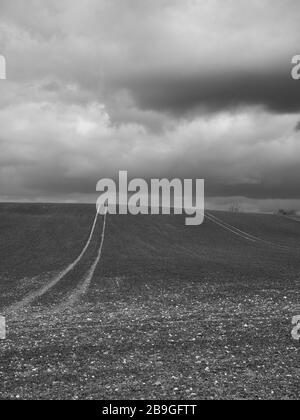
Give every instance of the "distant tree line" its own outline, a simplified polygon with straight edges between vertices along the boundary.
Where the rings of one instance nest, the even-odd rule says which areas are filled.
[[[294,210],[279,209],[277,213],[277,214],[285,216],[294,216],[296,215],[296,211]]]

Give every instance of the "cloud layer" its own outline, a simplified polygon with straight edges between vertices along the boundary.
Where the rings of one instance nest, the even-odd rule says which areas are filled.
[[[226,2],[219,0],[87,0],[81,3],[68,0],[39,1],[1,0],[0,37],[0,53],[6,56],[8,67],[8,81],[0,81],[0,190],[3,197],[35,198],[87,196],[93,192],[98,179],[103,176],[114,176],[118,170],[127,169],[133,176],[206,177],[208,195],[279,199],[300,199],[299,141],[300,83],[291,78],[291,57],[299,53],[300,37],[298,22],[300,7],[298,0],[253,0],[231,0]]]

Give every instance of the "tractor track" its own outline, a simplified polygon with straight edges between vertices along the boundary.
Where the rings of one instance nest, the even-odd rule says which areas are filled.
[[[217,225],[228,231],[241,238],[249,241],[253,243],[257,243],[267,245],[276,249],[279,250],[287,252],[293,252],[298,249],[284,245],[278,244],[274,242],[263,239],[239,229],[232,225],[225,222],[213,215],[209,213],[206,213],[206,218]]]
[[[70,264],[63,270],[61,271],[45,285],[39,289],[32,292],[16,303],[9,306],[2,311],[3,313],[7,315],[11,313],[15,313],[28,306],[32,304],[36,301],[43,298],[46,294],[51,293],[53,289],[59,285],[63,279],[71,273],[80,263],[86,254],[91,244],[97,225],[99,213],[97,212],[87,241],[79,256]],[[102,250],[103,243],[101,248]],[[94,272],[96,268],[95,266]]]

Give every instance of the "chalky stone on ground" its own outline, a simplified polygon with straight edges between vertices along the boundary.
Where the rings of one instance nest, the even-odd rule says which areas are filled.
[[[0,400],[11,399],[157,400],[238,399],[299,399],[299,341],[292,338],[299,335],[298,324],[291,322],[300,315],[300,257],[300,223],[278,215],[207,211],[203,225],[191,228],[184,225],[184,216],[176,215],[108,215],[103,243],[104,216],[99,217],[90,241],[90,235],[95,215],[95,205],[0,203],[0,314],[6,320],[6,340],[0,340]],[[81,257],[87,241],[89,245]]]

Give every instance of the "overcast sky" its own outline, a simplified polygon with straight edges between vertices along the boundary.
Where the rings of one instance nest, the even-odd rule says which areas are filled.
[[[128,170],[131,176],[156,177],[189,177],[206,179],[208,202],[225,208],[235,195],[250,209],[270,210],[275,206],[300,205],[300,82],[291,79],[292,57],[300,52],[300,0],[50,0],[0,0],[0,53],[6,57],[8,80],[0,82],[0,200],[91,200],[95,195],[96,182],[102,177],[114,177],[119,170]]]

